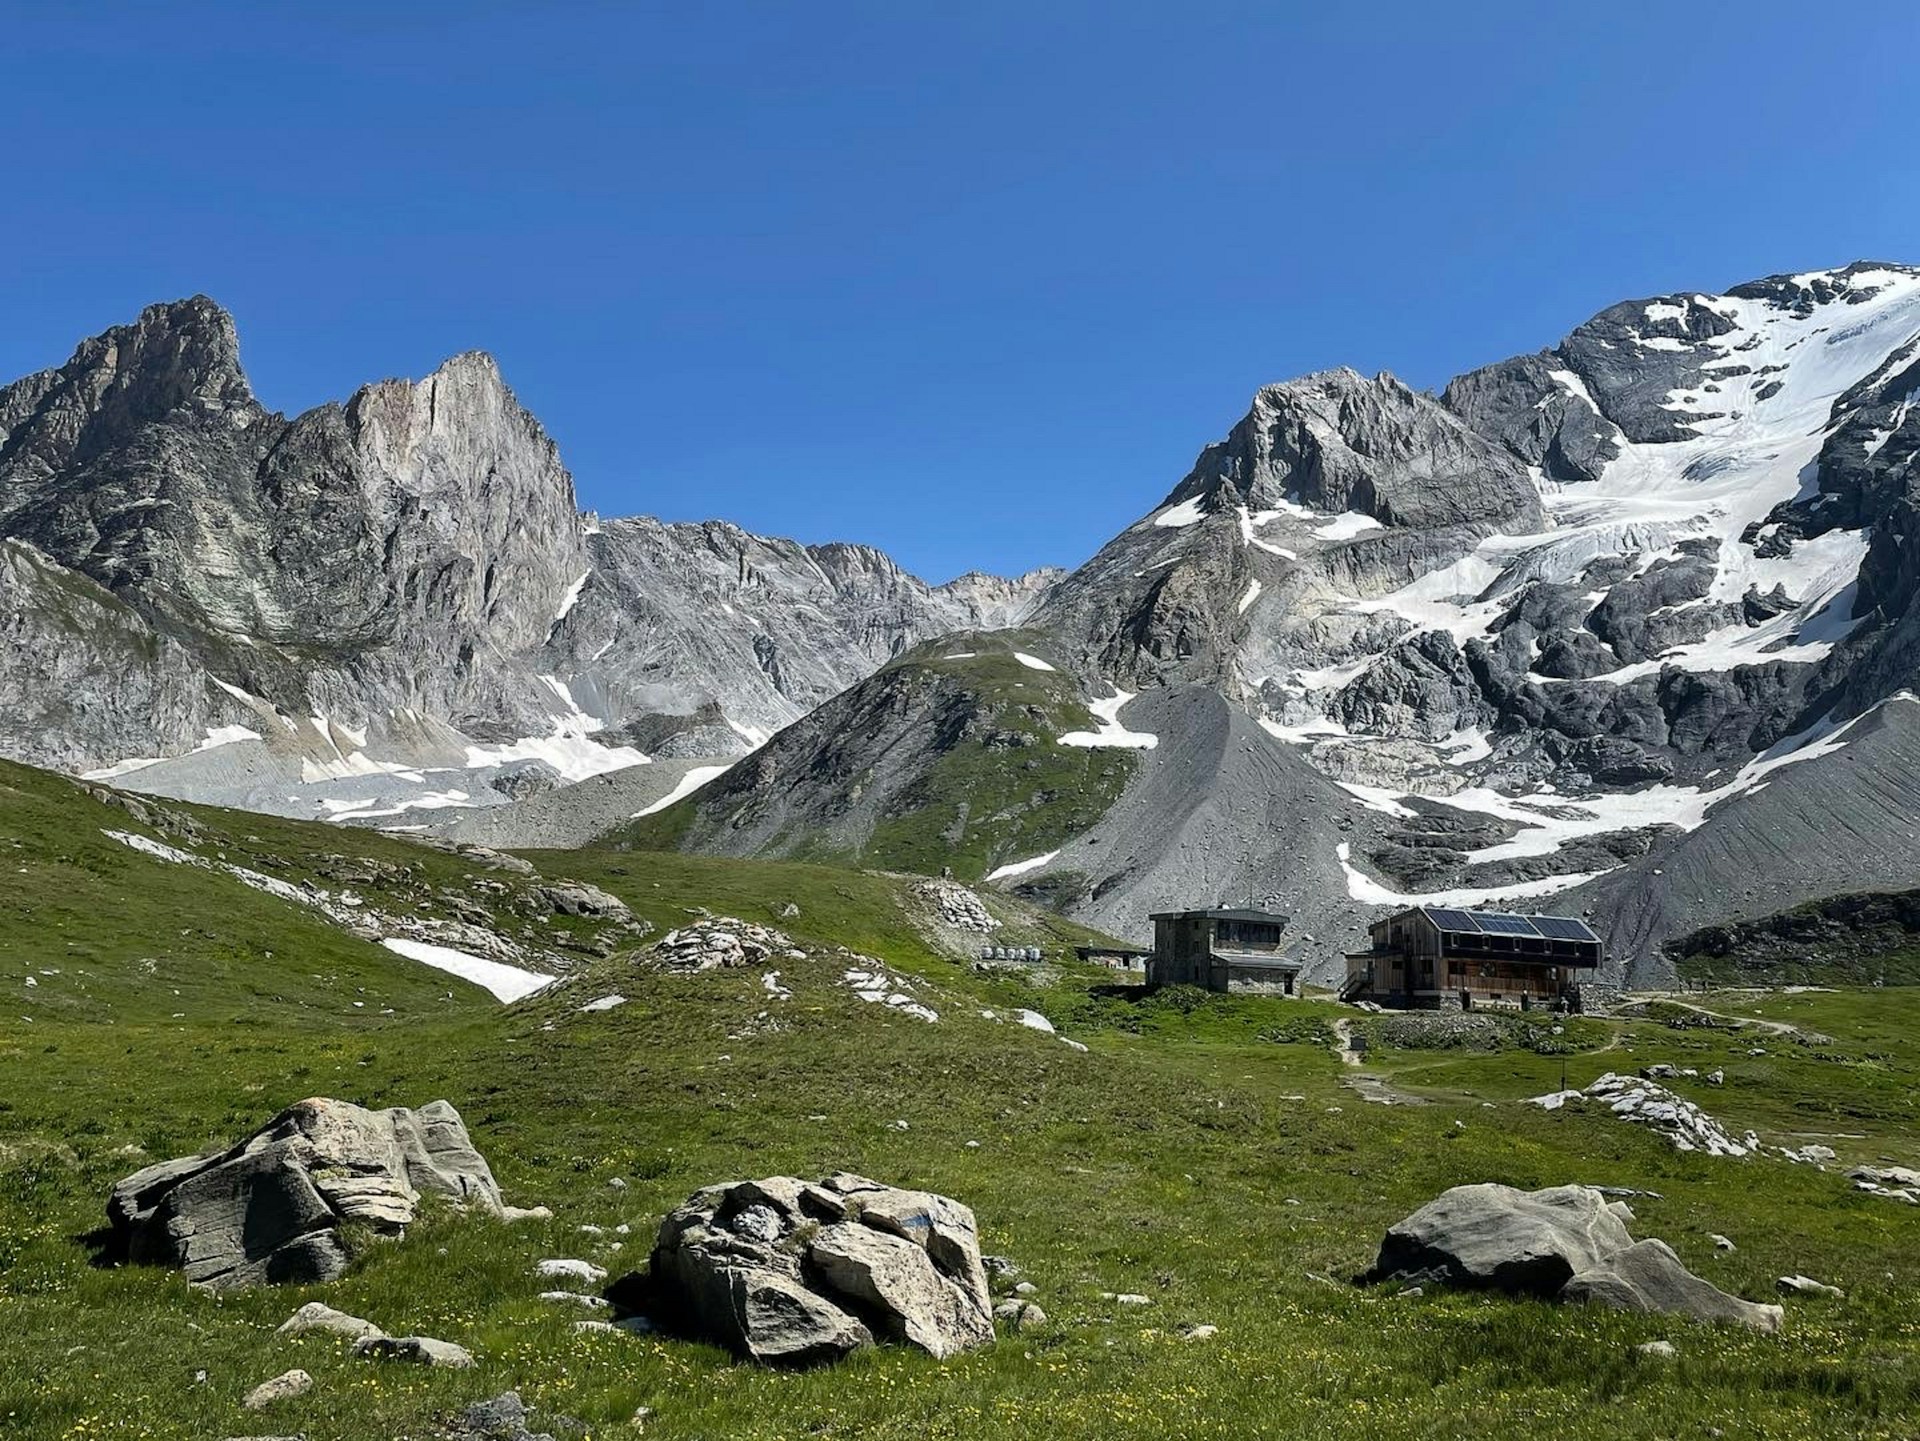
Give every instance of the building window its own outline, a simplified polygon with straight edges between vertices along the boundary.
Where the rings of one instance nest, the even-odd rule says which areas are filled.
[[[1221,941],[1260,945],[1278,945],[1282,928],[1272,923],[1228,920],[1218,922],[1217,934]]]

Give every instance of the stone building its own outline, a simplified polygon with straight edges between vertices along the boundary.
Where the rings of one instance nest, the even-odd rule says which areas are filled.
[[[1571,917],[1535,916],[1428,906],[1411,908],[1370,926],[1371,948],[1347,954],[1348,972],[1340,999],[1372,1001],[1397,1008],[1465,1008],[1486,1007],[1579,1009],[1581,979],[1595,974],[1605,957],[1602,942],[1584,921]]]
[[[1283,938],[1289,917],[1259,910],[1226,908],[1152,914],[1155,931],[1154,949],[1146,961],[1148,986],[1189,984],[1220,992],[1285,995],[1296,995],[1303,959],[1283,953]]]

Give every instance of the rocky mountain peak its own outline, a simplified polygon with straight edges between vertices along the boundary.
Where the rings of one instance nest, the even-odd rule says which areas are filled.
[[[198,424],[249,425],[260,413],[239,362],[237,333],[230,313],[204,296],[148,306],[134,323],[112,328],[81,343],[64,367],[27,377],[0,391],[0,463],[43,474],[87,461],[135,436],[144,426],[175,419]]]
[[[1165,505],[1203,498],[1214,511],[1226,504],[1261,512],[1301,505],[1327,513],[1357,512],[1389,526],[1483,525],[1523,534],[1543,524],[1536,487],[1511,454],[1477,433],[1438,401],[1384,372],[1370,378],[1344,366],[1261,388],[1248,412],[1223,441],[1208,447]]]
[[[494,357],[483,351],[468,351],[449,358],[422,380],[390,379],[361,388],[346,404],[346,421],[357,448],[370,464],[416,494],[436,491],[478,495],[492,492],[503,482],[518,489],[532,503],[573,516],[575,505],[571,478],[560,462],[557,446],[510,390]]]

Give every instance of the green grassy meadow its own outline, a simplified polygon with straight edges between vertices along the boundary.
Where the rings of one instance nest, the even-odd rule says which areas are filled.
[[[1507,1035],[1485,1049],[1398,1045],[1376,1020],[1326,1002],[1130,994],[1070,963],[1028,975],[984,974],[936,949],[912,923],[907,879],[821,867],[615,851],[530,856],[542,871],[603,885],[663,929],[701,908],[780,926],[813,954],[779,966],[791,1000],[772,999],[757,971],[664,976],[619,955],[589,959],[564,983],[509,1008],[218,875],[152,861],[97,835],[117,815],[47,777],[0,773],[0,1312],[0,1435],[25,1441],[305,1435],[311,1441],[425,1438],[459,1405],[513,1387],[544,1413],[576,1416],[598,1438],[638,1434],[678,1438],[1267,1437],[1913,1437],[1920,1422],[1920,1210],[1853,1191],[1842,1169],[1685,1154],[1594,1109],[1544,1112],[1521,1098],[1663,1060],[1726,1077],[1672,1083],[1727,1124],[1785,1146],[1820,1137],[1847,1162],[1920,1163],[1920,992],[1903,988],[1686,997],[1718,1014],[1797,1028],[1678,1025],[1672,1012]],[[846,1170],[951,1194],[975,1208],[987,1248],[1021,1265],[1050,1322],[949,1362],[886,1347],[829,1370],[776,1374],[688,1340],[574,1333],[581,1312],[537,1299],[536,1260],[580,1256],[619,1272],[642,1265],[660,1216],[697,1187],[734,1177]],[[402,1241],[366,1241],[349,1275],[325,1287],[204,1296],[165,1271],[94,1264],[107,1187],[139,1164],[236,1140],[294,1100],[318,1093],[376,1106],[452,1100],[515,1205],[550,1205],[554,1219],[513,1225],[437,1210]],[[1474,1295],[1399,1296],[1352,1287],[1387,1225],[1450,1185],[1485,1179],[1529,1187],[1574,1181],[1638,1188],[1636,1235],[1664,1237],[1699,1274],[1750,1299],[1773,1299],[1775,1276],[1799,1271],[1847,1288],[1843,1301],[1790,1299],[1782,1336]],[[274,1328],[309,1298],[473,1350],[474,1371],[427,1371],[351,1360],[337,1339],[276,1337]],[[210,828],[299,856],[351,849],[421,859],[406,841],[209,811]],[[859,1000],[842,983],[842,947],[886,960],[940,1013],[934,1025]],[[295,1365],[316,1377],[311,1394],[256,1415],[239,1408],[248,1388]],[[1061,948],[1081,932],[1012,908],[1008,936]],[[1371,1038],[1365,1070],[1343,1065],[1330,1041],[1341,1017]],[[1039,1009],[1088,1051],[1004,1019],[1013,1007]],[[1347,1083],[1362,1075],[1405,1104],[1372,1103]],[[1150,1305],[1116,1308],[1100,1292],[1143,1292]],[[1675,1343],[1674,1361],[1636,1353],[1651,1338]],[[625,1005],[583,1014],[584,1002],[617,991]]]

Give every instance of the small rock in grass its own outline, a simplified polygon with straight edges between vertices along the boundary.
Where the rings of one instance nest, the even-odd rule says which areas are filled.
[[[401,1361],[436,1368],[465,1369],[475,1365],[473,1356],[463,1347],[434,1338],[413,1336],[409,1337],[369,1337],[356,1342],[352,1349],[353,1356],[368,1359]]]
[[[605,1280],[608,1274],[606,1270],[588,1261],[577,1259],[545,1259],[537,1263],[535,1270],[536,1276],[547,1279],[570,1279],[588,1283],[597,1283]]]
[[[1181,1333],[1181,1340],[1192,1342],[1210,1340],[1218,1334],[1217,1326],[1210,1324],[1199,1324],[1187,1327]]]
[[[1017,1330],[1027,1330],[1046,1324],[1047,1314],[1037,1305],[1017,1298],[1013,1298],[1002,1302],[994,1308],[994,1319],[1005,1322]]]
[[[372,1322],[337,1310],[316,1300],[302,1306],[277,1330],[280,1335],[300,1335],[318,1331],[337,1335],[354,1340],[385,1335],[384,1331]]]
[[[1729,1237],[1716,1233],[1710,1233],[1710,1237],[1719,1251],[1732,1252],[1737,1249],[1736,1245]]]
[[[553,1213],[549,1207],[541,1205],[525,1208],[503,1205],[498,1212],[499,1218],[506,1223],[552,1220]]]
[[[658,1329],[649,1317],[639,1315],[635,1315],[622,1318],[612,1323],[614,1329],[632,1335],[650,1335],[655,1333]]]
[[[615,1333],[620,1329],[612,1323],[607,1321],[589,1319],[573,1321],[572,1327],[575,1332],[583,1334],[602,1333]]]
[[[1101,1300],[1112,1302],[1119,1305],[1132,1306],[1138,1306],[1151,1304],[1151,1298],[1145,1295],[1136,1293],[1119,1293],[1103,1292],[1099,1294]]]
[[[260,1410],[279,1402],[296,1398],[305,1394],[312,1389],[314,1382],[310,1374],[300,1369],[293,1369],[260,1384],[248,1392],[241,1403],[246,1410]]]
[[[584,1293],[561,1290],[540,1292],[539,1299],[549,1302],[574,1305],[590,1309],[605,1309],[611,1304],[602,1297]]]
[[[1845,1294],[1841,1288],[1801,1275],[1778,1277],[1777,1286],[1782,1293],[1808,1295],[1836,1299],[1843,1298]]]
[[[468,1406],[444,1434],[447,1441],[553,1441],[553,1435],[577,1435],[585,1429],[575,1419],[559,1416],[553,1417],[548,1428],[537,1435],[529,1428],[533,1413],[516,1391],[508,1391],[496,1397]]]
[[[1038,1289],[1036,1285],[1029,1281],[1020,1281],[1012,1288],[1015,1295],[1026,1297],[1036,1294]]]
[[[1655,1340],[1637,1345],[1635,1349],[1640,1355],[1661,1359],[1671,1359],[1678,1356],[1677,1348],[1670,1342],[1663,1340]]]

